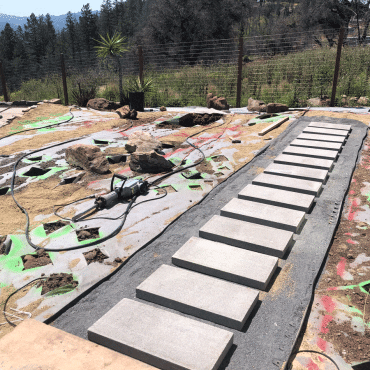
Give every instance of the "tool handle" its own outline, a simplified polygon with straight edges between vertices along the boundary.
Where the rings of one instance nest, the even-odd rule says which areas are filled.
[[[111,189],[110,187],[111,192],[114,191],[114,182],[115,178],[120,178],[118,179],[125,180],[125,182],[128,178],[126,176],[118,174],[113,174],[113,176],[111,182]],[[124,183],[123,184],[124,186]]]

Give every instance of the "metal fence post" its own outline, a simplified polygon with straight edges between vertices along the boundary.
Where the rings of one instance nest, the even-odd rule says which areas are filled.
[[[341,54],[344,36],[344,34],[345,30],[343,26],[340,31],[338,42],[335,69],[334,73],[332,90],[330,106],[333,107],[335,106],[335,100],[337,85],[339,73]]]
[[[143,76],[144,68],[143,53],[142,46],[138,46],[139,65],[139,79],[142,86],[143,84]]]
[[[236,103],[236,107],[239,108],[241,107],[241,97],[242,77],[242,71],[243,51],[243,37],[244,36],[240,35],[239,40],[239,46],[238,65],[237,85],[237,92]]]
[[[8,93],[7,92],[6,81],[3,69],[2,61],[0,61],[0,71],[2,87],[5,102],[7,102],[9,101]]]
[[[68,106],[69,105],[68,96],[67,84],[66,77],[66,73],[65,66],[64,57],[63,53],[60,54],[61,62],[61,66],[62,76],[64,95],[64,101],[65,99],[64,105]]]

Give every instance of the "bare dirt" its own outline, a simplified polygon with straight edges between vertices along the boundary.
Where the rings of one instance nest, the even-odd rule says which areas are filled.
[[[98,248],[95,248],[95,249],[88,252],[83,253],[84,256],[88,265],[91,263],[96,262],[102,263],[105,259],[109,258]]]
[[[95,239],[99,238],[99,228],[88,228],[90,229],[76,230],[77,237],[79,242],[82,241],[90,239]]]
[[[52,273],[47,279],[43,280],[38,283],[37,287],[42,287],[41,295],[43,295],[58,288],[68,285],[70,285],[74,287],[74,288],[78,286],[78,281],[74,280],[72,274],[62,273]]]
[[[24,266],[23,270],[26,270],[51,264],[52,264],[52,260],[50,258],[48,253],[43,250],[45,249],[40,249],[34,254],[30,254],[22,256],[23,266]]]
[[[370,229],[368,223],[356,221],[356,211],[362,211],[364,205],[368,205],[369,199],[368,195],[362,195],[365,183],[369,182],[370,142],[370,135],[365,142],[365,148],[362,152],[362,159],[355,169],[348,193],[349,203],[348,207],[343,213],[331,246],[325,268],[316,291],[319,297],[325,296],[346,306],[350,310],[341,310],[348,321],[339,321],[336,314],[339,309],[334,306],[328,311],[319,312],[323,315],[329,315],[333,319],[325,326],[326,333],[320,332],[319,337],[332,344],[335,351],[339,353],[348,364],[369,360],[370,346],[370,328],[365,325],[365,332],[361,333],[355,322],[351,326],[351,320],[356,319],[365,323],[370,323],[370,295],[361,290],[357,285],[370,280],[370,261],[365,261],[356,265],[350,265],[361,255],[370,256]],[[304,334],[300,349],[307,347],[313,332],[309,325]],[[368,121],[370,116],[366,116],[349,114],[347,118]],[[344,271],[352,276],[351,280],[344,279]],[[362,287],[369,292],[369,284]],[[316,115],[324,115],[329,112],[321,112]],[[338,118],[338,113],[330,116]],[[314,359],[317,365],[321,362]],[[295,360],[294,365],[298,362]]]
[[[43,226],[46,233],[48,235],[53,232],[58,230],[69,224],[68,222],[64,221],[57,221],[55,222],[49,223],[45,223]]]

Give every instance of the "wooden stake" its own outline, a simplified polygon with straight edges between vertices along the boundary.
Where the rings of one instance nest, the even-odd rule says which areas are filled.
[[[61,64],[62,76],[64,95],[64,105],[67,106],[69,105],[68,96],[67,84],[66,77],[66,73],[65,66],[64,57],[63,53],[60,54],[61,60]]]
[[[335,69],[334,73],[332,90],[330,107],[334,107],[335,105],[335,100],[337,85],[339,73],[341,54],[344,36],[344,34],[345,30],[343,26],[340,31],[338,42]]]

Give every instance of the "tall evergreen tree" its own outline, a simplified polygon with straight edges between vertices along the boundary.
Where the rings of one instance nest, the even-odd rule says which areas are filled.
[[[97,26],[98,16],[94,15],[90,7],[90,3],[88,3],[82,7],[81,12],[82,13],[79,19],[79,33],[81,38],[82,46],[86,51],[91,52],[96,43],[93,39],[97,38],[98,32],[98,24]]]
[[[17,40],[16,39],[16,35],[9,23],[6,23],[6,24],[3,30],[1,31],[0,36],[0,55],[1,57],[10,61],[13,60],[14,56],[15,48]]]
[[[79,45],[78,36],[78,29],[77,31],[78,26],[77,22],[75,18],[70,11],[67,13],[66,22],[66,34],[64,35],[67,39],[69,43],[73,58],[75,56],[76,50],[78,50]]]
[[[112,36],[114,31],[114,25],[113,10],[113,6],[111,2],[111,0],[104,0],[104,1],[101,6],[99,17],[99,33],[102,35],[108,35]]]

